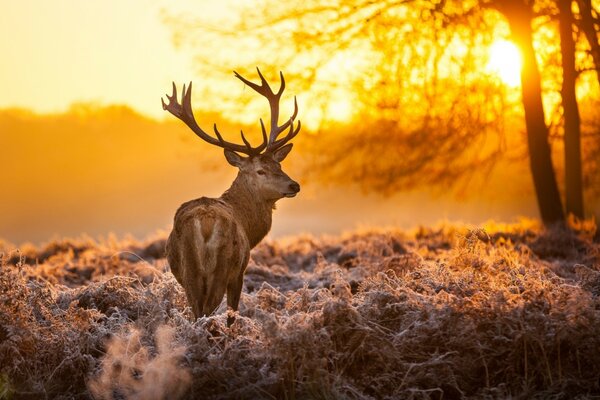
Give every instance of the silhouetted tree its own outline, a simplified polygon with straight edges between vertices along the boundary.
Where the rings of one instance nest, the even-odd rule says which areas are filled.
[[[558,0],[562,72],[562,86],[561,95],[564,114],[564,146],[565,168],[565,188],[566,212],[574,215],[579,218],[584,218],[583,186],[582,175],[580,114],[576,96],[576,80],[577,74],[575,60],[575,43],[573,37],[573,27],[572,0]]]
[[[590,53],[594,63],[598,81],[600,84],[600,13],[594,6],[591,0],[577,0],[577,3],[579,11],[579,17],[578,26],[584,34],[590,47]]]
[[[509,23],[513,40],[518,44],[522,52],[521,83],[522,101],[524,107],[530,165],[540,213],[542,219],[546,224],[564,220],[564,215],[551,157],[551,151],[548,139],[548,128],[546,124],[542,99],[541,78],[535,52],[531,25],[533,14],[532,5],[526,0],[499,0],[490,4],[501,12],[507,19]]]

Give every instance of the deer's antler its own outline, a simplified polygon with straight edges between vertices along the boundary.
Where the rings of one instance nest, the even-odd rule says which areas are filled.
[[[213,127],[216,138],[208,134],[200,128],[195,119],[191,105],[191,97],[192,85],[191,81],[187,89],[184,83],[180,104],[177,100],[177,91],[175,83],[173,83],[173,92],[171,96],[166,95],[169,102],[167,105],[161,97],[163,109],[168,111],[183,122],[199,137],[209,143],[226,149],[250,155],[256,155],[266,148],[268,142],[265,129],[262,127],[263,137],[263,144],[253,148],[245,137],[243,131],[240,131],[244,145],[237,144],[225,141],[214,123]]]
[[[278,125],[279,113],[279,102],[282,94],[285,89],[285,80],[282,72],[280,72],[280,78],[281,82],[279,90],[275,94],[257,66],[257,71],[261,81],[260,86],[248,80],[235,71],[234,72],[235,76],[258,93],[265,97],[269,103],[271,114],[271,122],[270,127],[269,140],[267,145],[266,152],[273,152],[284,145],[290,140],[297,135],[301,127],[300,121],[298,121],[298,125],[295,130],[293,124],[298,112],[296,97],[294,95],[294,111],[290,118],[281,126]],[[278,136],[289,127],[289,133],[283,138],[278,140]],[[260,121],[264,132],[264,125],[262,119]]]
[[[282,126],[278,125],[280,98],[285,88],[285,79],[280,71],[281,84],[278,92],[274,93],[258,68],[257,69],[261,82],[260,86],[246,79],[234,71],[235,76],[258,93],[266,97],[269,103],[271,112],[271,123],[268,138],[262,118],[260,121],[263,141],[258,147],[252,147],[241,130],[241,137],[244,145],[237,144],[225,141],[217,128],[216,124],[212,125],[216,137],[209,135],[199,127],[194,117],[191,105],[191,97],[192,83],[186,88],[184,84],[180,104],[177,100],[177,90],[174,82],[172,96],[166,95],[168,104],[161,98],[163,109],[168,111],[183,122],[199,137],[209,143],[230,150],[249,155],[258,155],[265,149],[265,153],[272,152],[282,147],[299,133],[301,126],[300,120],[294,130],[294,121],[298,112],[297,100],[294,96],[294,111],[291,117]],[[278,139],[279,135],[289,127],[289,132],[285,137]]]

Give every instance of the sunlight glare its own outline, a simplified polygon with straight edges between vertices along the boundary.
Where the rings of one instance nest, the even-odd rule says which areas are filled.
[[[343,122],[347,121],[351,119],[353,112],[351,100],[347,99],[337,99],[330,102],[328,106],[328,115],[333,121]]]
[[[522,60],[520,51],[514,43],[506,40],[497,40],[490,46],[489,55],[489,60],[487,66],[489,71],[499,76],[500,79],[507,85],[512,87],[520,85],[520,72]]]

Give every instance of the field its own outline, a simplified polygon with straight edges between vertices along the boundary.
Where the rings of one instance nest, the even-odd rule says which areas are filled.
[[[528,221],[512,225],[491,224],[478,228],[450,224],[406,232],[394,229],[363,230],[334,237],[300,236],[261,244],[254,250],[246,275],[239,314],[232,328],[226,328],[226,311],[223,304],[215,315],[193,321],[181,287],[175,282],[164,257],[165,236],[161,233],[143,242],[110,238],[99,242],[91,239],[58,240],[41,247],[25,246],[18,250],[8,243],[0,244],[0,398],[151,399],[321,399],[600,398],[600,241],[594,225],[545,230]]]

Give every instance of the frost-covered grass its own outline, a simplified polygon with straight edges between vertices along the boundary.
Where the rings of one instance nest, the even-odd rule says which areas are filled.
[[[214,316],[193,321],[182,290],[170,273],[163,254],[164,238],[158,237],[140,244],[132,240],[96,242],[88,239],[55,241],[42,248],[25,246],[18,251],[8,244],[1,244],[0,295],[0,398],[169,399],[177,398],[352,399],[564,398],[600,396],[600,248],[593,224],[570,231],[565,229],[543,230],[529,222],[513,225],[490,225],[476,229],[450,225],[407,232],[391,229],[354,232],[338,237],[299,237],[264,243],[255,248],[247,271],[239,315],[231,328],[226,328],[226,311],[223,305]]]

